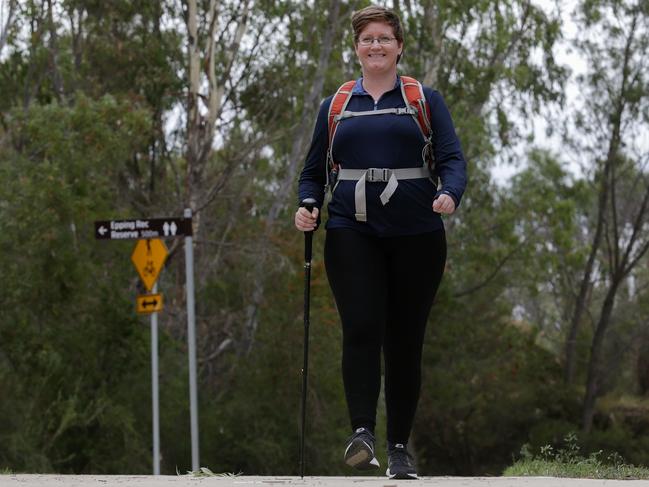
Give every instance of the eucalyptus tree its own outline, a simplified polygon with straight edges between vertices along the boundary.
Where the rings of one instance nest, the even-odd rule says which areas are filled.
[[[643,259],[649,250],[648,204],[649,200],[647,166],[649,151],[640,134],[648,130],[649,108],[646,80],[649,74],[646,51],[649,43],[647,9],[643,2],[594,1],[581,3],[577,18],[580,28],[575,44],[587,64],[587,72],[577,78],[581,92],[579,102],[566,127],[566,147],[580,163],[581,173],[572,176],[535,158],[530,161],[543,171],[530,179],[531,171],[527,171],[515,184],[515,197],[546,193],[519,216],[525,235],[541,235],[539,256],[546,269],[531,267],[538,274],[529,276],[531,301],[525,301],[529,315],[535,318],[545,335],[546,345],[562,358],[564,379],[568,385],[583,384],[584,392],[580,418],[570,417],[587,432],[592,428],[597,398],[614,389],[634,390],[621,378],[620,367],[628,362],[626,355],[647,325],[639,299],[647,281]]]
[[[627,1],[588,1],[581,5],[579,21],[584,28],[578,44],[589,65],[588,73],[581,79],[585,96],[583,107],[577,114],[575,122],[580,135],[574,142],[574,146],[588,163],[587,170],[597,202],[588,223],[590,237],[588,258],[584,266],[566,344],[566,371],[568,380],[574,375],[575,342],[579,326],[588,315],[593,325],[581,422],[585,432],[591,430],[597,397],[606,392],[605,379],[608,365],[604,359],[605,346],[611,339],[610,330],[616,321],[615,306],[625,281],[641,263],[649,248],[649,179],[646,166],[649,159],[649,150],[639,136],[649,128],[649,90],[646,83],[649,78],[649,11],[645,2]]]
[[[174,15],[173,5],[168,2],[124,2],[100,3],[81,0],[51,0],[44,2],[19,2],[14,13],[14,28],[10,31],[0,68],[0,85],[3,95],[0,105],[0,112],[5,113],[16,105],[27,109],[32,103],[47,104],[54,101],[72,106],[80,92],[95,99],[109,93],[117,98],[129,98],[132,106],[145,108],[150,111],[153,123],[150,138],[150,149],[147,154],[131,161],[121,176],[131,190],[127,197],[142,213],[152,203],[156,182],[161,185],[167,177],[169,152],[163,132],[165,116],[182,85],[178,76],[180,47],[178,35],[164,24],[166,19]]]

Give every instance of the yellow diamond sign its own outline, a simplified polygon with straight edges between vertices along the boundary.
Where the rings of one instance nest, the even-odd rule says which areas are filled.
[[[164,243],[161,239],[138,240],[131,256],[131,259],[139,275],[147,290],[151,290],[156,281],[168,255],[168,251]]]

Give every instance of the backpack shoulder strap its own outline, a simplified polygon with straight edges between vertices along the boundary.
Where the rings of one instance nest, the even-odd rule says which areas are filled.
[[[432,134],[432,129],[430,121],[431,114],[429,105],[424,95],[421,83],[414,78],[401,75],[401,88],[403,99],[407,106],[412,106],[417,112],[416,120],[426,141],[429,141]]]
[[[328,125],[329,147],[330,151],[332,143],[339,121],[337,118],[345,109],[351,97],[352,91],[356,81],[354,80],[350,80],[341,85],[332,99],[328,112]]]
[[[339,166],[333,161],[332,146],[335,134],[340,121],[339,116],[345,109],[351,97],[353,88],[356,82],[355,80],[351,80],[342,84],[338,89],[331,101],[328,111],[328,143],[326,169],[325,168],[326,178],[326,186],[330,188],[332,193],[337,181],[337,175]]]

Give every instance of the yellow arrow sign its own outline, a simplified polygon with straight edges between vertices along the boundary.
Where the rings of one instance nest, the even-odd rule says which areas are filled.
[[[138,313],[145,314],[149,314],[155,312],[161,311],[163,308],[163,298],[162,294],[158,293],[159,294],[154,294],[138,295],[136,301],[136,308]]]
[[[147,290],[150,291],[155,283],[168,255],[168,251],[165,245],[161,239],[138,240],[131,256],[131,259],[139,275]]]

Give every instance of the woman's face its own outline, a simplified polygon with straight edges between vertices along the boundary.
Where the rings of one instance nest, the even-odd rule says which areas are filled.
[[[380,74],[396,70],[397,59],[402,51],[402,44],[396,40],[392,28],[389,24],[381,22],[371,22],[362,30],[358,38],[355,48],[356,53],[361,64],[364,75],[371,74]]]

